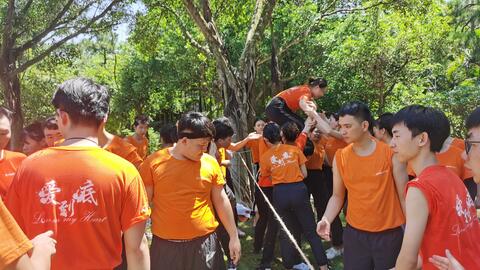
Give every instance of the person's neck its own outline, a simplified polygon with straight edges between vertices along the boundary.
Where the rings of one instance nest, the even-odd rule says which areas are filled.
[[[420,151],[414,158],[409,161],[410,164],[413,170],[418,177],[427,167],[429,167],[438,164],[438,161],[436,157],[435,153],[431,152],[425,145]]]
[[[168,148],[169,153],[174,159],[179,160],[192,160],[190,159],[184,155],[183,154],[183,146],[179,144],[174,144],[173,147]]]
[[[92,128],[75,128],[77,129],[72,129],[68,131],[64,131],[64,140],[62,144],[64,146],[98,146],[98,137],[97,130],[96,130]]]
[[[110,133],[104,128],[102,128],[98,133],[98,140],[99,146],[103,148],[109,145],[113,139],[114,137],[114,135]]]
[[[289,145],[295,145],[295,142],[287,142],[289,141],[285,142],[284,144]]]
[[[390,143],[392,139],[392,137],[388,135],[384,135],[382,139],[382,141],[388,145],[390,145]]]
[[[137,133],[134,133],[133,137],[138,141],[142,141],[145,137],[144,135],[141,135]]]
[[[365,133],[361,138],[353,143],[353,149],[356,154],[360,156],[367,156],[374,152],[376,147],[376,143],[371,137],[368,133]]]

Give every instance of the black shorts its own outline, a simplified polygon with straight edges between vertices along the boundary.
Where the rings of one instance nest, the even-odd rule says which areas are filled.
[[[223,257],[223,253],[221,249],[220,244],[215,233],[211,234],[183,242],[166,240],[153,236],[150,252],[151,270],[225,270],[226,266]]]
[[[403,229],[400,227],[379,232],[368,232],[356,229],[347,224],[343,234],[344,254],[344,269],[347,270],[372,270],[370,269],[382,270],[390,269],[395,267],[396,261],[402,245],[403,237]]]

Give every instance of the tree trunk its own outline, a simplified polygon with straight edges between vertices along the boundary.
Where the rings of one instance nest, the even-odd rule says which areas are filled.
[[[21,106],[21,102],[20,89],[21,91],[20,82],[18,76],[10,74],[2,70],[0,75],[0,79],[3,89],[5,104],[9,109],[13,111],[13,120],[11,128],[12,133],[10,141],[10,149],[17,151],[21,151],[23,143],[22,140],[23,120],[23,114]]]

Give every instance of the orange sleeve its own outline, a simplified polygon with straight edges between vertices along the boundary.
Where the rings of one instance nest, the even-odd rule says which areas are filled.
[[[270,165],[268,161],[269,157],[265,154],[261,157],[259,165],[260,169],[260,173],[262,177],[267,177],[271,175],[270,169]]]
[[[132,149],[125,158],[127,160],[131,163],[138,169],[143,161],[143,159],[141,158],[135,148],[135,149]]]
[[[0,270],[5,268],[12,263],[28,252],[33,247],[31,243],[16,223],[14,219],[5,206],[0,199],[0,233],[1,237],[0,246]]]
[[[307,161],[307,159],[304,154],[300,151],[298,151],[297,156],[298,154],[298,159],[299,165],[302,165],[306,163]]]
[[[22,200],[19,195],[18,192],[18,188],[19,182],[18,180],[21,174],[20,169],[15,175],[5,200],[5,204],[8,209],[10,213],[15,219],[18,225],[22,228],[24,228],[23,218],[20,212],[20,208],[22,204]]]
[[[153,179],[152,164],[151,160],[147,159],[146,161],[141,164],[139,168],[139,172],[143,181],[144,185],[149,187],[154,185]]]
[[[303,132],[301,132],[295,141],[296,146],[301,150],[303,151],[307,141],[307,134]]]
[[[208,162],[210,165],[212,169],[212,184],[222,186],[226,184],[226,183],[222,169],[219,164],[215,158],[209,155],[207,155]]]
[[[138,223],[146,220],[149,218],[151,210],[150,209],[146,192],[142,180],[138,172],[135,174],[125,176],[132,178],[126,180],[127,185],[126,187],[124,199],[122,206],[121,223],[123,232],[127,231],[129,228]]]

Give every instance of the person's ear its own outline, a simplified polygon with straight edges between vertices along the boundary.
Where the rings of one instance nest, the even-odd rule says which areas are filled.
[[[369,127],[369,125],[368,121],[363,121],[361,124],[362,130],[364,131],[368,131]]]
[[[428,133],[424,132],[420,133],[417,139],[418,141],[418,145],[420,146],[424,146],[428,143],[429,139]]]

